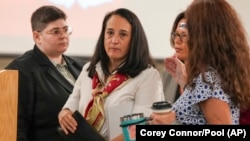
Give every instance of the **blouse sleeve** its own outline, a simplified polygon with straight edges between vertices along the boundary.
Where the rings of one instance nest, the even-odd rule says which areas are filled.
[[[208,99],[209,98],[215,98],[226,102],[229,103],[229,95],[226,94],[222,88],[221,83],[221,81],[218,75],[215,70],[211,69],[209,69],[209,71],[205,73],[205,79],[211,84],[206,83],[202,80],[202,76],[200,74],[198,77],[195,81],[196,85],[192,91],[193,97],[194,97],[192,102],[194,103],[192,104],[198,103],[202,101],[204,101]]]

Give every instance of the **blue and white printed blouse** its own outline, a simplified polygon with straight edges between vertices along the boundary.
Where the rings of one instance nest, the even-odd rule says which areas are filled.
[[[176,120],[182,124],[187,125],[203,125],[208,124],[198,104],[198,103],[206,100],[209,98],[216,98],[226,102],[230,105],[230,107],[232,118],[232,124],[239,124],[239,107],[234,104],[227,93],[224,92],[221,86],[221,81],[217,73],[213,68],[209,68],[209,70],[205,73],[205,77],[207,81],[214,85],[214,87],[213,91],[209,84],[206,83],[202,81],[202,77],[201,74],[194,80],[196,84],[192,91],[190,87],[185,88],[184,92],[183,93],[179,98],[173,105],[173,109],[176,113]]]

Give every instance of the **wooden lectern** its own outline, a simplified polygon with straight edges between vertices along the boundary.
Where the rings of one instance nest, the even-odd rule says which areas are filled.
[[[16,70],[3,70],[1,71],[0,72],[0,141],[16,141],[17,131],[17,113],[18,93],[18,71]]]

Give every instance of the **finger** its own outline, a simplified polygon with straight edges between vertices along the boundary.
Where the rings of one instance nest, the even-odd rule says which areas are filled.
[[[67,129],[66,129],[64,125],[61,125],[61,127],[66,135],[69,133]]]
[[[173,76],[177,75],[176,74],[176,70],[172,68],[166,68],[166,71],[172,75]]]
[[[64,129],[71,132],[72,133],[74,133],[76,129],[76,127],[71,126],[71,125],[67,123],[63,125],[64,128],[62,129]]]
[[[64,123],[65,126],[70,132],[74,133],[76,129],[77,123],[74,118],[70,115],[67,115],[67,116],[65,120],[65,125]]]
[[[76,121],[72,116],[73,115],[67,115],[68,123],[73,127],[77,126],[77,122]]]
[[[172,61],[166,61],[164,64],[165,67],[176,67],[177,63],[176,64],[175,60],[170,60]]]
[[[61,127],[65,128],[64,129],[69,131],[73,133],[75,132],[77,124],[76,123],[76,122],[73,117],[69,114],[70,115],[67,115],[62,118],[61,117],[60,123]]]
[[[174,61],[177,66],[182,66],[184,63],[180,60],[177,58],[176,57]]]
[[[175,63],[175,60],[173,58],[169,58],[164,61],[165,66],[166,64],[170,64],[173,63],[171,64]]]
[[[166,69],[167,70],[174,73],[176,70],[176,68],[175,67],[167,66]]]
[[[158,120],[156,115],[154,115],[154,120],[153,118],[152,123],[157,125],[158,124],[159,124]]]

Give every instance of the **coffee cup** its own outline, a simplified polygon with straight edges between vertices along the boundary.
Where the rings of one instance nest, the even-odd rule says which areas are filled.
[[[171,102],[167,101],[157,101],[159,102],[154,102],[152,105],[151,109],[153,110],[153,113],[158,114],[165,114],[172,111],[172,106]],[[174,121],[170,124],[180,125],[182,123],[177,122],[179,121]]]
[[[153,103],[151,108],[153,111],[153,113],[159,114],[171,112],[172,110],[172,104],[170,102],[166,101],[158,101]]]

